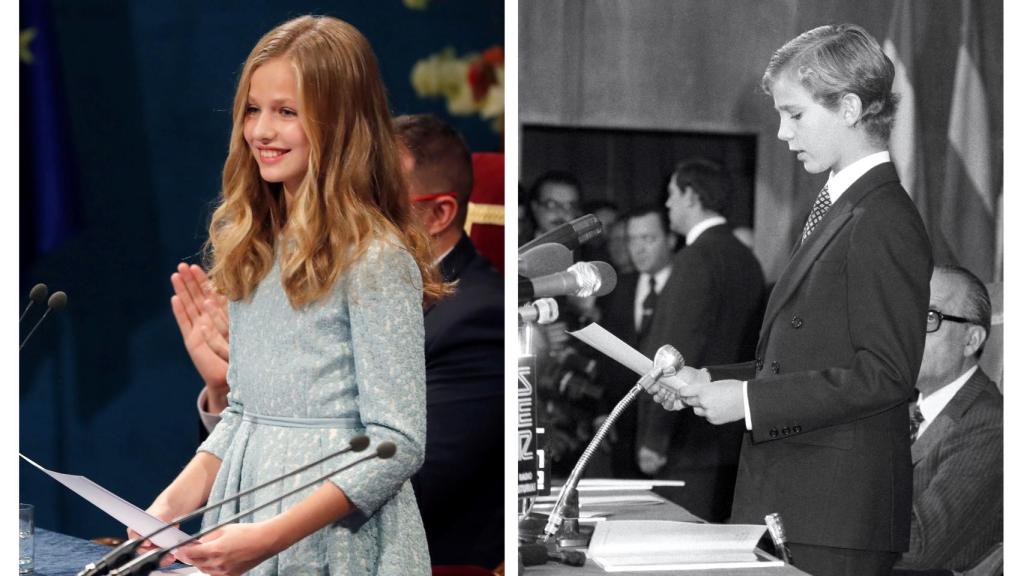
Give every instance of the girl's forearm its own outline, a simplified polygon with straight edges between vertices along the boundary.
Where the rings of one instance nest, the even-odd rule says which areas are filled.
[[[157,498],[156,502],[161,504],[178,515],[197,509],[207,501],[214,481],[221,464],[221,460],[208,452],[199,452],[175,479]]]
[[[275,553],[282,551],[306,536],[348,515],[355,507],[341,489],[332,482],[328,481],[315,490],[310,496],[265,523],[268,536]]]

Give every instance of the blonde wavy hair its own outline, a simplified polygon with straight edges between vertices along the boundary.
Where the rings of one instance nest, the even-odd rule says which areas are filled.
[[[413,218],[398,153],[397,141],[376,59],[366,38],[350,24],[331,17],[303,16],[278,25],[259,40],[244,64],[233,104],[233,127],[223,173],[221,199],[211,218],[206,252],[212,286],[232,300],[246,300],[273,266],[276,240],[280,242],[281,283],[294,309],[324,297],[344,273],[365,254],[372,239],[395,238],[416,260],[423,282],[425,298],[429,300],[448,293],[431,261],[428,241]],[[308,172],[295,192],[288,212],[282,184],[264,182],[243,132],[251,78],[259,66],[281,56],[291,62],[298,82],[299,116],[310,145]]]

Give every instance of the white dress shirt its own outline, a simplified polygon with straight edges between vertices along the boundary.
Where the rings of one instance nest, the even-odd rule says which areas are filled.
[[[643,303],[649,293],[651,273],[641,273],[639,277],[634,305],[634,322],[636,331],[639,332],[643,316],[642,312],[643,308]],[[653,275],[655,282],[655,295],[660,294],[672,272],[672,265],[667,265]]]
[[[952,382],[933,392],[927,396],[922,395],[918,400],[917,405],[921,412],[924,418],[918,429],[917,436],[919,439],[926,429],[973,375],[979,366],[974,365]]]

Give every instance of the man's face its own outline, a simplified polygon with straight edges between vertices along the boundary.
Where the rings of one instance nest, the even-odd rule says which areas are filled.
[[[652,213],[630,218],[627,224],[627,235],[630,255],[637,270],[644,273],[656,273],[666,266],[670,260],[674,243],[671,237],[663,227],[660,216]]]
[[[970,338],[969,330],[973,325],[945,320],[940,325],[937,331],[926,334],[925,347],[917,384],[917,388],[926,395],[948,384],[957,377],[966,369],[965,362],[968,356],[966,348]],[[952,276],[937,271],[932,277],[930,284],[931,292],[929,308],[941,313],[967,318],[964,299],[965,287]]]
[[[688,185],[685,191],[680,190],[673,177],[669,183],[668,190],[669,194],[665,204],[668,210],[670,225],[671,229],[676,232],[685,235],[688,231],[687,220],[686,215],[691,198],[689,197],[695,192]]]
[[[840,136],[847,131],[841,112],[830,110],[814,100],[812,94],[789,73],[784,73],[771,87],[774,103],[780,118],[780,122],[777,137],[788,144],[789,150],[796,153],[798,161],[802,162],[807,173],[816,174],[829,170],[840,171],[847,162],[842,156]]]
[[[536,199],[532,202],[532,206],[539,233],[545,233],[579,216],[579,192],[574,186],[559,182],[550,182],[541,185]]]

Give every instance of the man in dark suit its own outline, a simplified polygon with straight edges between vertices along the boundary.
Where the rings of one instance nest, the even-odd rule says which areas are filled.
[[[643,349],[658,305],[657,301],[672,273],[672,257],[676,244],[676,237],[669,229],[665,211],[656,206],[645,206],[634,210],[625,216],[626,239],[631,262],[637,271],[620,276],[615,290],[597,302],[602,312],[601,325],[633,348]],[[654,471],[643,471],[637,461],[637,403],[627,407],[616,420],[614,438],[611,442],[611,465],[613,475],[618,478],[637,478]],[[607,357],[599,358],[598,383],[603,389],[601,412],[604,418],[635,384],[636,376],[631,371]],[[640,398],[639,402],[651,402],[645,398]]]
[[[688,371],[690,385],[673,391],[666,383],[652,392],[663,405],[676,409],[689,404],[696,414],[717,425],[741,420],[748,431],[743,440],[731,521],[762,524],[767,513],[779,513],[785,524],[795,565],[813,575],[887,575],[909,543],[912,488],[908,404],[917,377],[924,346],[932,260],[929,240],[918,212],[900,183],[886,148],[895,108],[892,65],[875,40],[857,25],[816,27],[786,44],[773,55],[761,84],[772,97],[780,119],[778,134],[809,173],[831,172],[828,181],[815,200],[794,253],[769,298],[753,363],[711,370],[714,382]]]
[[[659,296],[648,339],[641,343],[640,350],[651,358],[661,345],[670,344],[682,353],[686,362],[697,366],[737,362],[749,355],[743,344],[750,341],[749,333],[757,328],[764,291],[764,279],[759,263],[749,249],[735,237],[722,214],[728,200],[728,181],[720,167],[706,160],[697,159],[680,163],[669,181],[667,206],[672,230],[686,238],[686,246],[674,256],[671,275]],[[672,499],[692,512],[710,521],[721,522],[729,516],[743,426],[740,421],[717,427],[690,412],[667,412],[648,398],[641,398],[637,458],[643,471],[661,478],[685,480],[686,486],[667,493]]]
[[[999,389],[977,365],[991,324],[991,306],[985,286],[973,274],[959,267],[936,267],[932,277],[925,350],[917,385],[920,397],[910,408],[913,443],[911,449],[914,482],[910,548],[896,564],[897,569],[913,570],[940,569],[963,571],[974,566],[1002,541],[1003,499],[1002,495],[1003,399]]]
[[[421,222],[432,240],[432,248],[445,280],[456,283],[454,294],[426,309],[424,318],[426,339],[427,440],[424,465],[412,479],[426,531],[432,564],[473,564],[493,568],[503,559],[503,497],[504,347],[503,280],[463,232],[473,180],[471,156],[460,135],[452,127],[431,115],[400,116],[395,120],[411,198]]]

